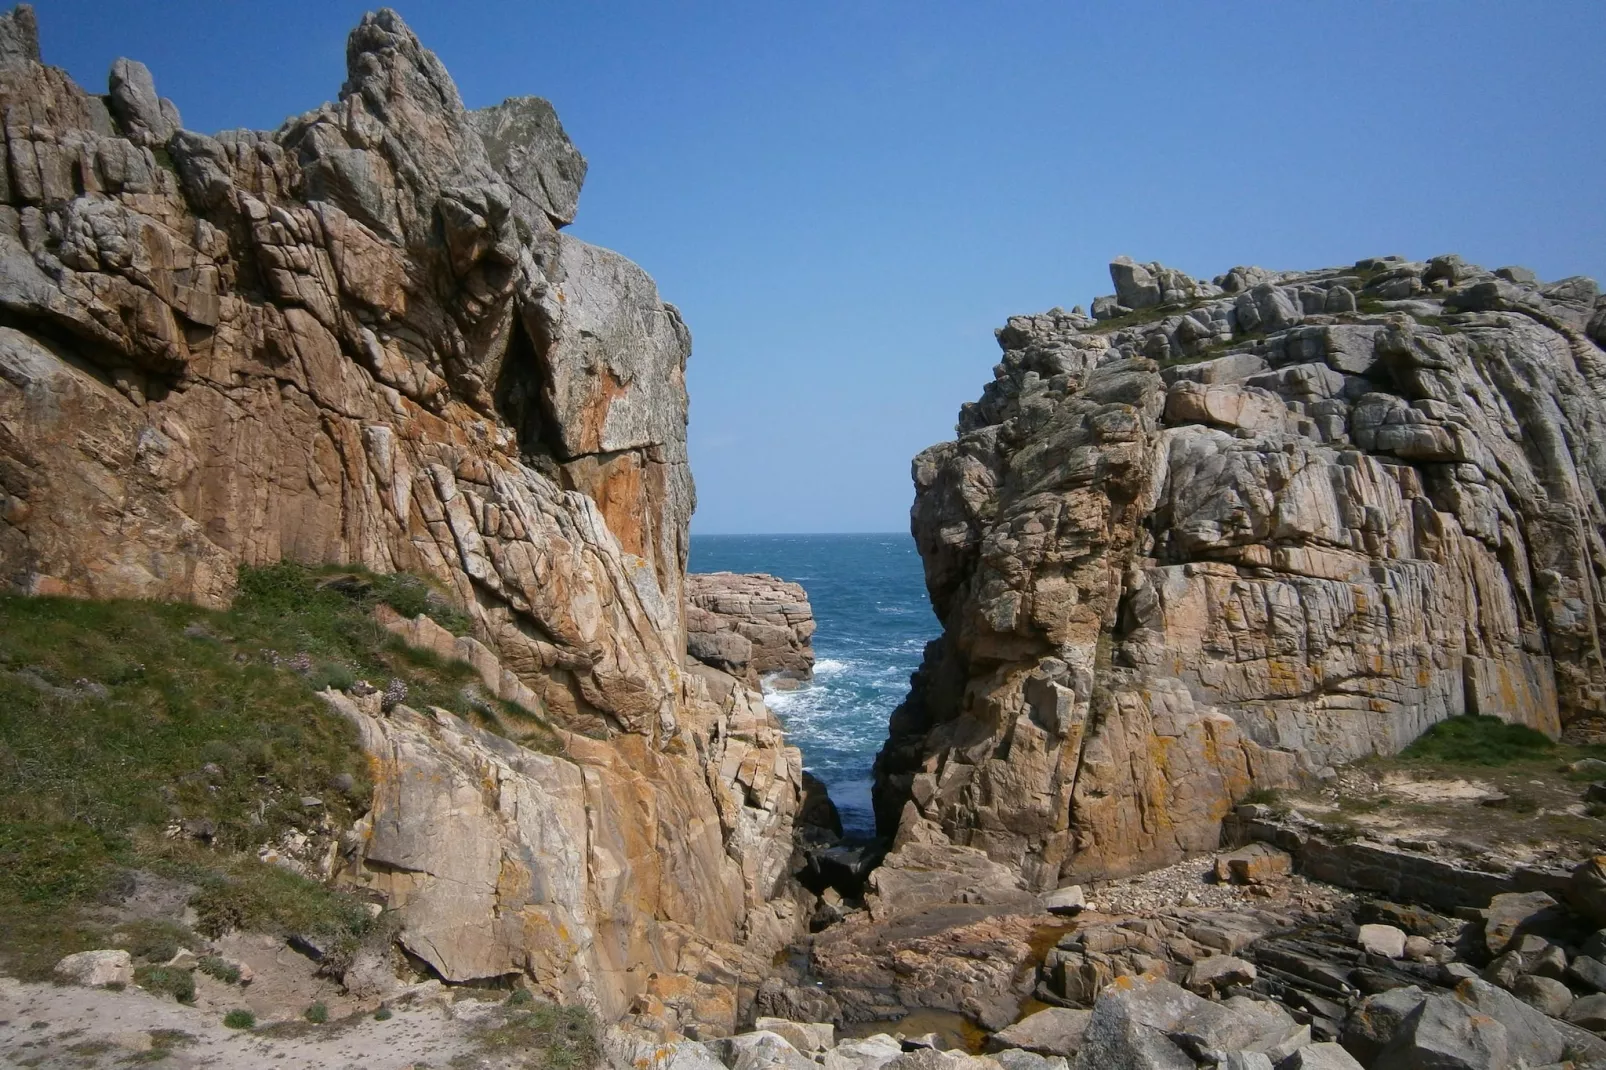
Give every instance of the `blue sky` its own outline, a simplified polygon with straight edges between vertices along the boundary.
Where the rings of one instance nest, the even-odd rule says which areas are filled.
[[[547,96],[592,166],[572,233],[637,259],[693,328],[691,453],[700,496],[696,533],[905,530],[912,454],[951,435],[958,405],[977,396],[998,354],[991,333],[1008,315],[1082,303],[1111,290],[1105,264],[1118,254],[1158,260],[1207,278],[1240,263],[1302,269],[1395,252],[1418,259],[1452,250],[1487,266],[1524,263],[1546,278],[1606,274],[1605,4],[1599,3],[997,3],[989,2],[640,3],[409,3],[397,8],[453,73],[470,108],[524,93]],[[270,127],[335,95],[344,77],[344,37],[366,6],[347,3],[103,3],[39,0],[44,57],[98,91],[115,56],[143,59],[191,128]]]

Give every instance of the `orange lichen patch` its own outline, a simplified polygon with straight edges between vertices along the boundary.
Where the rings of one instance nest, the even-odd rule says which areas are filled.
[[[607,458],[583,457],[565,466],[565,473],[572,489],[584,492],[595,501],[608,527],[625,551],[646,558],[652,526],[645,511],[649,497],[643,493],[643,463],[639,452],[628,451]]]
[[[598,388],[579,414],[580,425],[578,439],[580,453],[591,454],[602,452],[607,416],[614,400],[625,395],[629,389],[626,383],[620,380],[611,368],[604,365],[597,375]]]

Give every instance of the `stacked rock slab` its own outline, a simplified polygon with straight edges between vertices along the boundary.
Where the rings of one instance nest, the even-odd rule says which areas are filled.
[[[1523,723],[1551,734],[1606,707],[1601,575],[1606,574],[1606,306],[1588,278],[1542,285],[1521,268],[1488,272],[1449,255],[1422,264],[1384,257],[1333,270],[1281,274],[1241,267],[1207,284],[1156,265],[1112,264],[1119,297],[1095,303],[1100,320],[1060,310],[1012,319],[997,334],[1004,355],[980,400],[961,409],[957,438],[916,458],[912,526],[943,635],[930,645],[876,765],[877,824],[900,842],[947,841],[979,848],[1036,887],[1144,869],[1217,844],[1219,821],[1237,797],[1372,753],[1394,753],[1439,719],[1469,711]]]
[[[755,687],[763,675],[780,674],[792,682],[811,679],[815,655],[811,644],[816,622],[804,588],[769,575],[721,572],[686,576],[688,650],[692,657],[746,679]]]
[[[418,571],[450,589],[521,698],[576,740],[563,758],[493,755],[417,732],[365,732],[381,765],[404,778],[431,763],[450,766],[440,807],[473,825],[470,803],[498,777],[464,770],[525,766],[562,807],[538,831],[471,846],[513,862],[501,873],[562,871],[564,886],[503,889],[420,956],[448,980],[526,972],[559,997],[582,996],[613,1018],[656,985],[693,992],[692,975],[726,993],[687,1011],[729,1029],[731,993],[794,928],[784,872],[801,774],[797,752],[782,745],[774,720],[721,673],[684,671],[683,584],[693,487],[685,457],[687,328],[641,268],[559,231],[576,207],[584,163],[545,102],[524,97],[470,114],[440,62],[390,10],[366,16],[347,41],[348,79],[338,99],[266,133],[234,129],[211,137],[188,130],[141,63],[118,60],[103,98],[40,62],[33,13],[25,6],[0,19],[0,310],[0,572],[8,586],[31,593],[228,603],[238,567],[287,560]],[[415,875],[456,871],[469,844],[427,834],[385,863]],[[581,912],[567,938],[536,915],[559,900]],[[609,940],[586,967],[574,932]],[[503,799],[479,825],[489,836],[514,804]]]

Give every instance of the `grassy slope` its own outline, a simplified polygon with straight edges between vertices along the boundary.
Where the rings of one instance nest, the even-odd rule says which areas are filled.
[[[411,706],[439,705],[504,730],[512,714],[464,689],[476,678],[467,666],[403,647],[372,621],[371,606],[384,601],[408,616],[424,610],[459,632],[467,622],[444,607],[415,579],[278,566],[242,572],[239,598],[229,612],[211,612],[185,605],[0,596],[0,971],[42,977],[62,954],[105,944],[110,932],[94,908],[129,868],[147,869],[193,882],[200,929],[212,934],[231,927],[322,934],[337,943],[355,941],[372,923],[362,905],[285,870],[256,861],[255,848],[318,822],[301,799],[316,796],[334,829],[347,826],[368,805],[367,765],[350,726],[327,710],[314,690],[364,677],[380,688],[401,679]],[[153,962],[182,932],[146,954]]]

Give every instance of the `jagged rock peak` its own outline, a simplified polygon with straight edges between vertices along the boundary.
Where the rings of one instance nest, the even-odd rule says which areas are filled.
[[[789,868],[802,762],[759,697],[725,672],[686,664],[683,590],[693,489],[686,453],[688,329],[641,267],[556,229],[571,216],[584,166],[548,109],[517,98],[490,127],[491,153],[441,64],[391,11],[366,16],[349,41],[350,73],[343,96],[272,131],[188,132],[144,65],[119,59],[105,99],[38,61],[32,13],[21,8],[0,19],[0,107],[7,115],[0,201],[0,584],[24,593],[228,604],[241,565],[338,564],[428,575],[469,618],[472,636],[444,636],[422,619],[390,623],[416,641],[474,662],[484,688],[551,724],[565,753],[533,757],[506,739],[422,714],[407,726],[373,711],[351,712],[375,761],[394,771],[373,803],[381,855],[345,855],[341,879],[382,891],[434,971],[455,980],[522,974],[551,997],[584,1001],[612,1020],[643,1007],[651,1030],[734,1028],[739,985],[752,985],[804,923]]]
[[[1606,536],[1606,304],[1589,278],[1543,283],[1520,267],[1490,272],[1449,254],[1418,263],[1388,256],[1319,271],[1274,273],[1239,267],[1207,285],[1124,259],[1113,265],[1121,318],[1096,321],[1060,311],[1012,318],[996,337],[1004,353],[980,399],[961,408],[956,438],[915,458],[912,526],[944,635],[930,647],[876,765],[877,825],[901,843],[951,842],[981,849],[1037,887],[1155,866],[1215,845],[1220,816],[1251,787],[1285,785],[1370,753],[1394,753],[1434,722],[1465,711],[1491,714],[1551,733],[1606,718]]]

